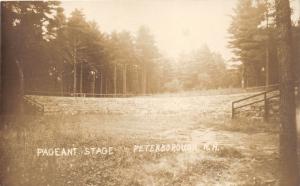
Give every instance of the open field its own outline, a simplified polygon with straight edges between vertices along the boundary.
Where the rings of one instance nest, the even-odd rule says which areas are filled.
[[[157,114],[172,115],[184,114],[190,116],[197,115],[206,116],[209,112],[209,117],[215,116],[230,117],[231,113],[231,101],[254,94],[256,93],[240,93],[228,95],[224,95],[216,94],[200,96],[191,93],[187,94],[174,94],[164,95],[166,94],[151,96],[143,96],[124,98],[104,98],[82,97],[68,97],[46,96],[25,96],[34,100],[43,105],[46,114],[69,114],[74,115],[74,114],[97,113],[105,114],[150,115]]]
[[[4,185],[139,185],[201,185],[205,186],[216,185],[276,185],[278,174],[278,137],[276,124],[250,121],[231,121],[230,116],[231,101],[243,96],[236,95],[169,97],[165,96],[157,97],[124,98],[107,98],[103,99],[87,98],[87,102],[92,101],[103,102],[111,112],[94,114],[58,115],[11,117],[4,118],[7,125],[1,131],[1,148],[2,152],[1,165],[5,165],[1,171],[1,179]],[[52,148],[54,147],[67,148],[76,147],[80,148],[89,147],[113,147],[114,151],[112,155],[41,156],[37,156],[37,148]],[[135,145],[146,145],[148,144],[196,144],[199,148],[192,152],[134,152]],[[210,147],[214,145],[218,147],[216,151],[206,146]]]

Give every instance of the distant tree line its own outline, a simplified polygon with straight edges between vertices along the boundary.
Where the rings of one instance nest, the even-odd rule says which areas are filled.
[[[151,94],[165,91],[192,90],[231,87],[240,85],[240,72],[227,69],[223,58],[218,54],[210,51],[208,47],[204,47],[192,53],[178,59],[176,63],[162,56],[159,52],[153,36],[147,27],[141,26],[134,35],[127,31],[107,33],[101,31],[95,21],[87,21],[82,11],[75,9],[67,19],[59,1],[37,1],[13,2],[1,2],[1,37],[2,41],[1,48],[1,94],[2,106],[15,108],[14,104],[10,103],[9,100],[22,99],[22,95],[32,91],[41,92],[46,92],[50,95],[88,95],[92,96],[98,94]]]
[[[56,74],[54,83],[61,86],[61,91],[66,92],[82,93],[119,94],[133,93],[138,94],[155,93],[159,91],[159,88],[155,81],[159,75],[155,73],[158,67],[158,61],[160,57],[152,35],[147,27],[140,27],[135,38],[131,33],[125,31],[108,34],[102,33],[95,22],[87,22],[80,10],[74,10],[69,19],[63,19],[62,23],[62,27],[57,33],[57,37],[51,41],[52,47],[57,49],[53,55],[53,70],[52,74]]]
[[[232,21],[229,29],[228,30],[231,35],[229,44],[236,57],[232,60],[240,63],[239,68],[242,75],[242,79],[244,87],[268,85],[278,83],[279,77],[278,67],[277,48],[278,43],[275,16],[275,0],[239,0],[232,16]],[[292,25],[293,38],[293,42],[295,50],[293,59],[295,64],[298,64],[295,68],[295,72],[300,71],[300,58],[299,54],[300,46],[300,19],[299,22]]]
[[[87,21],[83,13],[79,10],[74,10],[69,18],[66,17],[59,2],[1,2],[2,44],[2,67],[1,76],[2,84],[1,89],[9,95],[13,92],[19,92],[20,76],[18,69],[22,71],[24,77],[22,81],[25,91],[42,91],[66,93],[114,94],[123,93],[154,93],[159,91],[159,84],[158,63],[161,58],[152,35],[147,27],[140,27],[135,37],[130,33],[126,31],[107,34],[100,31],[96,23]]]
[[[222,56],[219,53],[213,52],[209,49],[207,45],[203,45],[203,46],[196,50],[188,53],[181,54],[174,65],[169,65],[169,81],[164,84],[164,89],[168,91],[172,92],[180,90],[182,91],[199,90],[216,89],[234,87],[240,87],[240,83],[241,75],[237,69],[226,67],[226,63]]]
[[[24,84],[25,90],[37,90],[52,91],[64,93],[96,93],[100,94],[117,93],[154,93],[164,90],[164,83],[171,79],[165,75],[170,73],[171,67],[167,59],[163,58],[159,52],[155,44],[154,38],[147,27],[142,26],[137,32],[135,36],[126,31],[119,32],[105,33],[100,30],[95,22],[87,21],[83,13],[79,10],[75,9],[67,19],[59,2],[1,2],[3,30],[3,56],[4,65],[15,66],[15,61],[19,61],[24,74]],[[201,79],[204,81],[212,81],[204,77],[203,71],[207,68],[214,68],[211,62],[217,60],[219,64],[224,63],[219,55],[209,56],[200,60],[201,56],[196,57],[193,53],[195,58],[184,62],[188,63],[192,62],[186,70],[194,71],[189,74],[189,71],[177,72],[192,77],[187,77],[180,79],[188,82],[184,83],[184,87],[188,89],[198,87],[203,87],[207,88],[214,87],[213,83],[202,82]],[[11,75],[11,71],[7,70],[2,77],[7,77]],[[202,75],[197,75],[197,69],[202,68]],[[199,62],[199,60],[204,62],[198,64],[195,60]],[[199,81],[195,80],[196,75]],[[220,67],[224,69],[224,64]],[[206,67],[201,67],[201,65],[206,65]],[[17,74],[15,76],[11,78],[17,78]],[[214,72],[215,75],[220,72]],[[212,61],[210,57],[214,58]],[[15,70],[16,68],[10,67]]]

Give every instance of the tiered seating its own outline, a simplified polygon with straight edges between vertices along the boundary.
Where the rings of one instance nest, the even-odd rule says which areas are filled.
[[[27,97],[43,106],[44,114],[90,114],[94,113],[101,114],[195,114],[203,116],[212,117],[219,116],[230,117],[231,113],[230,111],[231,101],[248,95],[250,93],[224,95],[202,96],[197,95],[183,96],[178,95],[174,96],[155,96],[147,97],[143,96],[139,97],[119,98],[115,98],[71,97],[47,96],[38,96],[28,95]]]

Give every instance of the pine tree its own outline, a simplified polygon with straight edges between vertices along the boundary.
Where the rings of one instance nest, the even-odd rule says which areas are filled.
[[[297,186],[299,183],[299,177],[297,158],[297,142],[296,119],[295,96],[294,86],[294,82],[293,69],[294,68],[292,50],[292,36],[291,15],[291,11],[290,7],[289,0],[276,0],[276,16],[278,35],[278,57],[279,61],[280,83],[280,151],[280,168],[281,172],[280,177],[280,186]]]
[[[261,79],[263,79],[262,70],[265,66],[266,39],[266,35],[264,31],[261,27],[262,22],[265,20],[266,5],[262,2],[258,1],[256,5],[252,0],[239,0],[236,9],[234,9],[234,15],[232,15],[232,22],[228,31],[231,35],[229,45],[233,50],[233,52],[236,56],[234,60],[242,63],[244,72],[243,71],[244,77],[243,77],[246,86],[257,86],[262,84]]]
[[[158,59],[160,55],[156,46],[155,43],[154,37],[151,35],[150,31],[147,27],[143,26],[139,28],[135,44],[136,44],[136,51],[139,59],[141,71],[141,81],[142,92],[143,94],[148,93],[152,93],[156,92],[155,87],[157,87],[157,85],[155,85],[155,79],[158,75],[156,74],[157,70]]]
[[[31,2],[1,2],[1,9],[2,17],[1,15],[2,46],[2,67],[1,78],[3,81],[1,85],[2,95],[2,110],[10,112],[18,108],[17,104],[21,102],[24,90],[20,90],[20,88],[24,87],[24,89],[34,89],[40,80],[45,82],[48,77],[48,61],[46,53],[47,40],[56,31],[49,28],[52,27],[53,16],[58,10],[60,3],[55,1],[49,2],[37,2],[33,1]],[[23,80],[21,80],[22,74],[24,75],[24,85],[22,85]],[[31,69],[34,65],[35,70]],[[33,78],[39,76],[39,78]]]

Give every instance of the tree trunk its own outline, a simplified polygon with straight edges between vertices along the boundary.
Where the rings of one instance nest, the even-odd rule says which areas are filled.
[[[291,11],[290,7],[289,0],[276,0],[276,9],[278,33],[279,40],[278,47],[279,72],[280,78],[280,125],[281,123],[280,132],[280,172],[281,170],[280,179],[280,186],[297,186],[299,182],[298,181],[297,152],[297,143],[296,120],[295,93],[294,88],[293,76],[292,71],[293,73],[292,50],[292,43],[291,20]]]
[[[126,73],[127,69],[127,68],[126,64],[124,64],[123,69],[123,95],[126,95],[127,91],[127,73],[126,75],[127,71]]]
[[[105,94],[108,94],[108,79],[106,77],[105,84]]]
[[[139,68],[140,67],[136,66],[136,72],[135,85],[134,84],[135,88],[135,93],[138,94],[140,93],[140,89],[139,76]]]
[[[74,82],[73,86],[73,89],[74,97],[76,97],[77,89],[77,69],[76,54],[76,48],[74,43],[73,59],[74,66],[73,71],[74,69],[74,73],[73,84]]]
[[[115,62],[114,67],[114,94],[116,97],[117,91],[117,65]]]
[[[64,96],[64,89],[63,76],[61,79],[61,96]]]
[[[100,94],[104,94],[103,93],[103,74],[101,71],[100,76]],[[101,96],[102,96],[103,95],[101,95]]]
[[[96,74],[93,74],[93,78],[92,87],[92,96],[95,97],[95,89],[96,83],[95,85],[96,81]]]
[[[83,94],[83,64],[81,61],[80,68],[80,96],[84,95]]]
[[[265,70],[266,80],[265,85],[267,88],[267,90],[270,84],[270,67],[269,69],[270,61],[270,51],[269,47],[270,43],[269,28],[269,13],[268,8],[267,6],[266,18],[267,26],[266,30],[267,28],[267,32],[266,49],[266,59]],[[267,5],[268,4],[267,0],[266,1]]]
[[[19,113],[22,114],[24,113],[23,103],[24,89],[24,76],[22,67],[19,61],[16,61],[16,64],[18,69],[20,85],[19,90],[18,99]]]
[[[142,78],[141,76],[142,80],[142,93],[144,96],[147,92],[147,71],[145,66],[143,66],[142,71]]]

